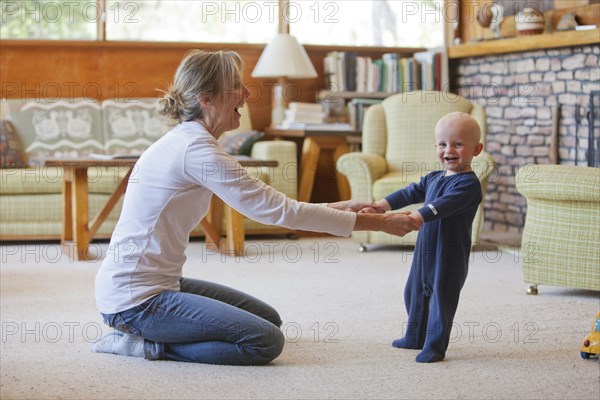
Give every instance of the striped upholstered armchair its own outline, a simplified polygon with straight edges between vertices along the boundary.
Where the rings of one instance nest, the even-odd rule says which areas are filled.
[[[600,168],[559,165],[530,165],[519,169],[516,178],[516,189],[527,199],[527,211],[522,240],[522,253],[524,281],[530,285],[528,293],[537,294],[537,284],[595,290],[600,291]]]
[[[442,168],[436,160],[434,132],[435,125],[439,119],[450,112],[459,111],[470,113],[479,123],[482,133],[482,143],[485,144],[486,122],[484,110],[481,106],[475,105],[466,99],[450,93],[429,91],[417,91],[391,95],[380,104],[369,107],[365,115],[362,138],[362,152],[347,153],[338,160],[338,170],[347,176],[351,189],[352,200],[376,201],[397,190],[419,180],[429,172]],[[353,239],[361,244],[359,251],[365,251],[367,244],[415,245],[417,233],[412,232],[401,238],[380,232],[364,232],[353,232]],[[482,189],[484,196],[488,178],[495,168],[495,163],[489,154],[483,152],[473,160],[473,168],[482,184]],[[473,243],[477,243],[483,224],[483,200],[474,219],[472,239]],[[408,207],[404,210],[417,210],[422,204]]]

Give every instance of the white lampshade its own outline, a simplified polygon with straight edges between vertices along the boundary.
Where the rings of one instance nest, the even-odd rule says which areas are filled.
[[[299,43],[296,38],[288,34],[281,33],[276,35],[270,43],[264,49],[251,75],[256,78],[275,78],[284,77],[294,79],[298,79],[313,78],[317,77],[317,73],[308,56],[304,48]]]

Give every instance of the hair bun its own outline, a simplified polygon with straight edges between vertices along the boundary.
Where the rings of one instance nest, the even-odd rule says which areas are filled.
[[[172,89],[169,89],[158,101],[157,108],[157,112],[162,115],[166,116],[174,121],[181,122],[182,118],[180,112],[181,101],[177,95],[178,94],[173,93]]]

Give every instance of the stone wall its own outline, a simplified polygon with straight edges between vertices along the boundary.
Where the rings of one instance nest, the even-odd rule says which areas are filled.
[[[519,235],[522,231],[526,209],[525,199],[515,189],[515,172],[520,167],[527,166],[533,174],[536,164],[547,164],[551,162],[550,147],[553,129],[553,112],[558,114],[558,164],[587,165],[586,156],[588,145],[588,125],[585,115],[591,92],[600,90],[600,70],[599,66],[600,46],[595,45],[451,60],[452,91],[461,95],[485,107],[487,118],[487,134],[486,149],[494,158],[498,165],[497,173],[491,179],[485,199],[485,220],[484,231],[505,232]],[[583,126],[577,132],[576,113],[581,113]]]

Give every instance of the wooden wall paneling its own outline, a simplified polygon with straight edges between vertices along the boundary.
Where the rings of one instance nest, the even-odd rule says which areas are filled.
[[[160,94],[157,89],[165,90],[172,81],[175,70],[187,51],[196,48],[206,50],[229,49],[238,51],[245,62],[244,71],[244,80],[251,90],[251,96],[248,103],[254,128],[263,129],[270,124],[273,79],[258,79],[250,77],[264,46],[258,45],[178,43],[116,42],[55,41],[0,41],[0,97],[27,99],[50,99],[76,97],[92,98],[98,100],[111,99],[122,100],[133,97],[156,97]],[[316,79],[290,80],[296,90],[289,91],[290,100],[312,102],[316,100],[318,91],[324,87],[323,60],[327,53],[334,50],[351,51],[377,58],[387,51],[406,55],[423,49],[381,48],[364,48],[325,46],[306,46],[309,56],[319,75]]]

